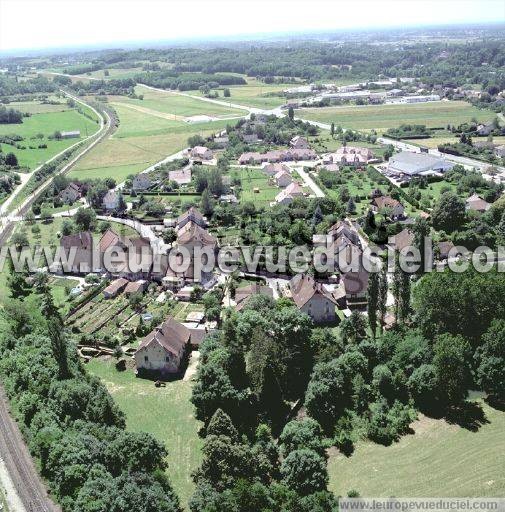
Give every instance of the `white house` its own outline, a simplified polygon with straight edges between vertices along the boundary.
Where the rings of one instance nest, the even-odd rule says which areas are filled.
[[[176,321],[173,317],[170,317],[158,326],[142,340],[134,356],[137,372],[140,373],[158,375],[165,377],[179,373],[182,365],[189,350],[191,334],[190,330],[182,324]]]
[[[476,194],[471,195],[466,201],[466,210],[471,210],[476,211],[482,213],[488,210],[491,206],[489,203]]]
[[[275,175],[274,179],[277,186],[283,188],[287,187],[289,185],[293,182],[291,175],[287,172],[283,170],[281,170]]]
[[[206,160],[204,161],[212,160],[213,156],[213,155],[212,151],[208,148],[203,146],[196,146],[194,147],[193,147],[190,154],[192,158],[200,160]]]
[[[81,197],[82,194],[80,186],[74,182],[68,184],[66,188],[61,191],[58,196],[63,203],[71,204]]]
[[[120,196],[118,192],[112,189],[110,189],[105,195],[103,199],[102,203],[105,209],[110,210],[114,210],[119,208],[120,202]]]
[[[146,190],[151,187],[152,183],[152,181],[148,173],[140,173],[133,178],[132,185],[133,190],[137,191],[142,190]]]
[[[295,149],[309,149],[310,147],[309,143],[308,142],[304,137],[300,136],[296,135],[298,136],[293,137],[290,142],[290,146]]]
[[[271,177],[274,177],[277,173],[281,171],[290,172],[290,168],[285,164],[281,163],[266,163],[262,168],[262,172]]]
[[[384,210],[388,211],[391,218],[396,219],[400,219],[404,217],[404,206],[397,200],[389,196],[379,196],[372,199],[371,203],[372,211],[377,212]]]
[[[313,277],[307,274],[298,274],[290,280],[289,287],[292,298],[299,309],[310,316],[315,323],[326,323],[336,321],[336,314],[335,307],[337,302],[334,296],[330,292],[326,290],[322,284],[315,281]]]
[[[303,197],[303,191],[301,187],[295,182],[293,182],[289,185],[278,194],[275,199],[275,202],[279,204],[289,204],[293,201],[295,197]]]

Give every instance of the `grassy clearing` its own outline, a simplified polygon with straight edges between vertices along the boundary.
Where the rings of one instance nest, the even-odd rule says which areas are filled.
[[[224,98],[222,90],[224,87],[219,89],[220,101],[229,101],[236,104],[265,109],[273,109],[285,103],[285,98],[281,96],[269,96],[269,93],[280,92],[289,87],[293,87],[293,84],[266,84],[253,78],[247,78],[247,85],[241,85],[229,86],[231,94],[231,98]],[[203,96],[199,91],[190,91],[190,94],[197,96]]]
[[[297,84],[290,83],[282,84],[266,84],[254,78],[248,77],[244,75],[237,74],[237,76],[241,76],[246,79],[248,85],[241,85],[229,86],[231,94],[231,98],[224,98],[222,92],[223,86],[219,91],[221,101],[230,101],[231,103],[264,109],[273,109],[278,107],[286,102],[285,96],[269,95],[272,93],[280,93],[286,89],[296,87]],[[356,82],[354,80],[346,79],[336,81],[337,85],[343,85]],[[203,95],[198,91],[191,91],[190,93],[195,96]]]
[[[167,471],[175,490],[181,499],[183,505],[187,507],[187,502],[194,489],[190,474],[201,464],[201,452],[202,442],[197,433],[201,425],[194,417],[194,409],[189,400],[191,395],[191,382],[176,381],[167,384],[165,388],[155,388],[152,381],[136,379],[131,369],[121,373],[115,370],[113,360],[106,361],[94,359],[87,366],[89,371],[102,379],[116,402],[126,416],[127,428],[132,431],[144,431],[152,434],[167,447],[169,467]]]
[[[303,109],[297,110],[296,114],[299,118],[340,125],[347,128],[366,131],[374,129],[381,132],[393,127],[397,127],[401,124],[423,124],[429,127],[445,127],[449,124],[454,125],[470,121],[473,117],[480,121],[489,121],[495,117],[494,112],[478,109],[462,101],[443,101],[430,103],[412,104],[396,104],[361,106],[351,106]]]
[[[341,147],[342,147],[342,142],[337,138],[332,138],[330,134],[326,131],[322,131],[319,135],[312,137],[308,137],[308,140],[312,148],[318,153],[331,152],[335,151]],[[385,146],[359,141],[346,143],[349,146],[363,147],[372,149],[375,155],[381,157],[386,148]]]
[[[205,115],[222,118],[245,115],[245,110],[227,107],[221,105],[203,101],[168,91],[160,91],[151,89],[140,85],[135,88],[136,93],[144,96],[144,100],[139,100],[127,98],[123,98],[125,103],[140,106],[164,113],[173,114],[178,116],[187,117],[198,115]]]
[[[101,179],[105,177],[110,177],[115,179],[117,183],[123,182],[129,175],[138,173],[142,166],[138,162],[137,164],[102,167],[83,169],[74,168],[67,176],[72,179],[89,180]]]
[[[85,76],[102,79],[122,79],[133,78],[137,74],[142,72],[142,67],[131,67],[133,68],[116,69],[112,68],[108,70],[109,74],[107,77],[105,74],[105,70],[101,70],[93,71]]]
[[[47,104],[40,101],[10,102],[9,108],[13,108],[22,112],[33,114],[47,113],[56,112],[60,112],[70,110],[70,107],[67,105],[66,100],[60,98],[54,97],[48,98],[52,101],[57,101],[59,104]]]
[[[83,179],[112,177],[119,182],[124,180],[128,175],[137,173],[170,155],[184,149],[187,145],[187,140],[191,135],[198,134],[205,136],[218,132],[226,127],[227,121],[189,124],[181,121],[175,121],[163,118],[128,108],[125,104],[115,104],[114,107],[118,114],[120,121],[119,129],[110,138],[99,144],[80,160],[69,174],[70,177]]]
[[[74,109],[68,109],[64,111],[40,113],[24,119],[22,124],[0,124],[0,135],[7,135],[14,134],[22,136],[25,140],[19,143],[24,149],[19,149],[7,144],[0,144],[3,153],[12,152],[17,156],[20,165],[33,169],[58,153],[79,141],[78,138],[59,140],[48,139],[56,131],[66,131],[79,130],[81,134],[81,139],[96,132],[100,126]],[[46,144],[47,148],[37,148],[41,144]],[[43,134],[42,138],[34,138],[39,134]]]
[[[406,140],[406,142],[420,146],[424,146],[430,148],[437,148],[439,144],[450,143],[455,143],[459,142],[459,137],[454,135],[452,136],[445,136],[435,137],[427,139],[418,140]],[[493,138],[493,143],[499,145],[505,144],[505,136],[498,136]],[[474,137],[472,142],[479,142],[488,140],[484,137]]]
[[[412,426],[416,434],[406,436],[389,448],[369,442],[359,442],[354,453],[348,458],[340,454],[332,454],[329,460],[330,490],[339,495],[346,495],[349,490],[356,489],[363,496],[381,496],[420,497],[453,496],[468,497],[503,496],[505,492],[505,474],[503,470],[503,454],[505,450],[505,412],[496,410],[482,403],[487,422],[475,433],[442,420],[437,420],[421,416]]]
[[[241,168],[240,169],[234,168],[229,172],[233,179],[238,177],[241,181],[242,190],[240,196],[240,203],[251,202],[256,204],[267,205],[274,200],[276,195],[282,190],[269,182],[269,177],[260,170],[259,169]]]

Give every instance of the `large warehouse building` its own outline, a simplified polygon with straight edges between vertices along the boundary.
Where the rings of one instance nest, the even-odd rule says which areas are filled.
[[[443,173],[451,169],[455,165],[443,158],[425,153],[416,153],[407,151],[403,151],[389,158],[388,167],[388,171],[399,174],[403,174],[412,176],[415,175],[433,173]]]

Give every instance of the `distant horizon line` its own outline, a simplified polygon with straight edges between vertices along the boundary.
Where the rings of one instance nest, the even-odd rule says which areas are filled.
[[[149,48],[161,48],[180,46],[187,44],[192,46],[224,43],[272,42],[277,39],[282,40],[303,36],[311,38],[341,34],[385,32],[396,29],[401,29],[406,32],[420,30],[446,30],[479,28],[484,29],[505,25],[505,19],[471,23],[457,22],[453,23],[412,25],[396,24],[377,26],[364,26],[360,27],[311,30],[297,30],[274,32],[243,33],[226,35],[211,35],[196,37],[181,37],[158,39],[106,41],[95,43],[82,43],[70,44],[63,46],[59,45],[29,48],[0,49],[0,58],[4,59],[11,58],[27,58],[44,55],[50,55],[78,53],[82,51],[104,51],[125,50]]]

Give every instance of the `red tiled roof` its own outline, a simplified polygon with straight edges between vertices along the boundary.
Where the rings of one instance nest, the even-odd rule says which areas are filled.
[[[166,351],[170,352],[175,355],[179,355],[182,349],[186,346],[190,339],[191,334],[188,328],[176,321],[173,317],[170,317],[158,326],[142,340],[137,351],[138,351],[147,346],[153,342],[158,344],[163,347]]]
[[[325,290],[321,283],[317,283],[313,278],[313,277],[307,274],[298,274],[292,278],[289,284],[291,291],[293,300],[299,308],[303,307],[314,296],[320,294],[335,304],[337,302],[331,293]]]

